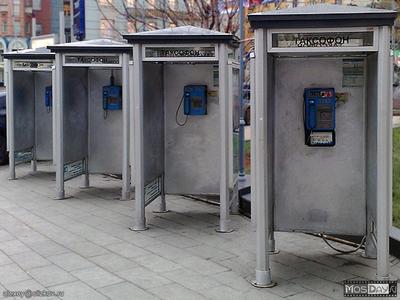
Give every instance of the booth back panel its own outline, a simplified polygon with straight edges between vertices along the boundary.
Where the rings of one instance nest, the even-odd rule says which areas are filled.
[[[365,234],[366,224],[365,213],[366,209],[365,182],[365,147],[366,142],[364,84],[361,79],[361,86],[353,87],[344,87],[342,82],[343,78],[343,59],[325,59],[311,58],[309,59],[277,59],[275,67],[275,149],[274,166],[275,222],[276,230],[334,233],[338,234],[361,235]],[[305,139],[303,123],[303,89],[312,87],[335,88],[336,92],[348,92],[348,100],[344,103],[337,103],[336,116],[336,145],[332,147],[310,147],[305,145]]]
[[[52,109],[47,109],[45,105],[45,88],[52,85],[52,72],[34,72],[35,80],[35,116],[36,138],[36,156],[38,160],[52,160],[52,152],[53,148],[52,144],[53,140],[52,135]]]
[[[103,86],[109,86],[110,82],[111,70],[90,69],[88,72],[89,80],[89,171],[93,173],[103,173],[122,174],[122,110],[107,110],[105,115],[103,108]],[[115,85],[121,85],[121,70],[114,70]]]
[[[33,73],[27,72],[14,71],[14,110],[15,141],[15,151],[26,150],[24,149],[32,148],[35,144],[35,99],[34,86]]]
[[[88,150],[88,103],[87,98],[88,94],[87,89],[87,68],[64,67],[64,88],[63,92],[64,116],[64,163],[67,163],[81,160],[87,156]]]
[[[182,193],[187,194],[218,194],[220,177],[220,114],[218,96],[218,89],[213,79],[213,65],[209,64],[187,65],[165,65],[165,114],[165,138],[166,192],[176,194]],[[207,85],[208,92],[207,115],[190,115],[185,126],[178,126],[175,119],[175,115],[183,95],[184,85]],[[185,119],[182,104],[178,115],[180,123]]]
[[[146,184],[163,174],[164,170],[164,112],[163,89],[163,66],[151,63],[144,63],[143,68],[143,120],[144,162],[144,182]]]
[[[368,56],[367,61],[368,61],[367,76],[367,105],[368,109],[367,120],[367,131],[368,129],[367,140],[367,215],[368,221],[367,225],[371,224],[372,219],[376,225],[377,199],[377,189],[376,191],[377,183],[377,159],[376,155],[377,151],[377,114],[378,110],[377,103],[377,85],[376,87],[377,79],[377,54]]]

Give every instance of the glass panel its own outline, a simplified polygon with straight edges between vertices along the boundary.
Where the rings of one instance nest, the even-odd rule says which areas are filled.
[[[278,48],[308,48],[341,47],[360,47],[373,46],[373,31],[366,32],[329,32],[307,33],[272,33],[272,46]]]

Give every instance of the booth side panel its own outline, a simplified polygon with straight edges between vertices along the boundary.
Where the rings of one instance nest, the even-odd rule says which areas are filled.
[[[35,116],[36,138],[36,156],[37,160],[52,160],[53,156],[53,149],[52,142],[53,144],[52,125],[52,113],[51,109],[47,109],[45,105],[45,88],[52,85],[52,72],[37,72],[34,74],[35,78]]]
[[[220,121],[219,102],[217,94],[218,88],[213,80],[213,65],[207,64],[200,64],[196,65],[166,65],[165,87],[166,91],[166,138],[165,154],[166,158],[166,192],[174,194],[219,194],[220,188]],[[186,126],[177,126],[175,119],[175,114],[183,95],[184,85],[207,85],[208,92],[207,115],[199,115],[189,116]],[[184,121],[183,106],[178,115],[180,122]]]
[[[162,175],[164,171],[164,117],[163,82],[163,66],[150,63],[143,63],[143,125],[144,161],[144,184],[147,184],[157,177]]]
[[[287,59],[277,59],[275,66],[276,70],[275,115],[275,205],[275,224],[277,230],[287,230],[320,232],[355,235],[364,235],[366,219],[365,182],[365,112],[364,87],[342,87],[343,71],[343,59],[299,59],[295,61]],[[303,118],[303,90],[310,87],[333,87],[338,92],[348,92],[348,100],[344,103],[338,103],[336,111],[336,145],[332,147],[309,147],[305,145]]]
[[[64,68],[64,74],[63,78],[64,82],[63,94],[64,102],[64,153],[64,162],[67,163],[84,159],[87,155],[88,151],[88,103],[87,98],[88,94],[87,89],[87,70],[84,68]]]
[[[103,86],[110,85],[111,70],[90,69],[88,72],[89,82],[89,171],[92,173],[109,173],[122,174],[122,110],[103,110]],[[121,70],[114,70],[115,85],[121,85]]]
[[[368,109],[367,120],[367,138],[367,210],[367,229],[370,230],[371,222],[376,224],[377,202],[377,113],[378,109],[377,104],[377,88],[376,84],[377,80],[377,55],[369,55],[367,59],[368,63],[367,76],[367,105]]]
[[[14,147],[15,151],[19,151],[34,147],[35,143],[35,99],[33,73],[29,72],[21,72],[13,71],[14,93],[14,115],[15,141]]]

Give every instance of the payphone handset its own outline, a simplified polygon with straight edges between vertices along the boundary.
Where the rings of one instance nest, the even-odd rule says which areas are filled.
[[[46,86],[45,89],[45,93],[44,102],[47,111],[50,112],[50,111],[52,107],[52,86]]]
[[[189,115],[197,115],[195,116],[207,115],[207,85],[184,85],[183,95],[181,100],[176,111],[176,123],[180,126],[184,126],[187,122]],[[184,101],[184,115],[186,115],[186,120],[181,124],[178,119],[178,114],[181,106]]]
[[[309,146],[334,146],[336,141],[335,131],[336,97],[334,88],[306,88],[304,91],[304,116],[305,138],[305,144]]]
[[[122,108],[122,86],[115,85],[114,83],[114,79],[113,74],[110,78],[110,85],[106,86],[103,87],[103,104],[104,116],[106,119],[107,115],[107,111],[110,110],[121,110]]]

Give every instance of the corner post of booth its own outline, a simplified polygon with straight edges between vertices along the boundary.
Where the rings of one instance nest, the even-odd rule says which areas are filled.
[[[229,150],[228,146],[229,144],[228,132],[229,124],[228,122],[229,118],[229,100],[228,93],[229,95],[228,80],[228,56],[227,45],[222,42],[219,46],[219,94],[220,116],[220,142],[221,140],[220,149],[221,153],[220,164],[220,222],[218,232],[231,232],[230,224],[230,214],[229,179],[229,166],[228,168]]]
[[[123,134],[123,145],[122,154],[123,158],[122,173],[122,189],[121,200],[130,200],[130,170],[129,157],[130,153],[129,138],[129,130],[130,132],[129,123],[130,110],[129,107],[129,54],[123,52],[122,57],[122,98],[124,110],[123,111],[123,124],[122,128]]]
[[[145,209],[145,200],[144,177],[144,168],[143,161],[144,157],[143,150],[143,78],[142,44],[133,44],[133,74],[132,78],[135,78],[133,87],[133,93],[132,97],[133,103],[133,121],[134,139],[133,141],[135,150],[134,153],[134,160],[135,164],[134,169],[135,177],[135,214],[136,216],[133,231],[141,231],[146,230]]]
[[[256,100],[255,93],[256,89],[255,84],[255,59],[254,52],[250,53],[250,58],[249,62],[250,66],[250,90],[251,88],[250,95],[250,120],[254,120],[250,123],[251,131],[251,141],[255,141],[256,137]],[[255,181],[257,177],[255,173],[256,171],[256,153],[255,148],[252,144],[250,151],[251,151],[250,155],[251,159],[250,163],[251,165],[251,221],[253,226],[256,227],[256,212],[257,214],[256,206],[256,202],[257,198],[256,193],[256,188]]]
[[[10,99],[8,86],[9,78],[9,60],[4,58],[4,68],[5,72],[4,75],[5,81],[4,83],[6,87],[6,116],[10,115],[9,114],[9,99]],[[9,125],[9,118],[6,118],[6,148],[8,152],[9,150],[9,141],[10,137],[9,130],[10,126]]]
[[[14,109],[14,85],[13,74],[12,63],[10,60],[7,65],[8,69],[8,96],[8,112],[7,117],[8,121],[7,124],[9,127],[8,131],[9,137],[9,180],[16,180],[15,165],[15,129],[14,120],[15,116]]]
[[[376,178],[377,182],[377,259],[377,280],[389,280],[389,237],[390,213],[390,206],[392,202],[392,179],[391,175],[392,169],[392,157],[391,153],[392,149],[392,101],[390,97],[390,91],[392,84],[392,77],[389,70],[392,70],[390,56],[390,28],[387,26],[382,26],[379,31],[378,69],[377,84],[377,94],[378,108],[376,113],[377,121],[377,174]]]
[[[256,89],[255,94],[256,108],[255,112],[256,116],[255,121],[255,140],[252,140],[252,147],[255,147],[257,161],[255,173],[252,177],[252,181],[255,180],[256,190],[256,207],[257,209],[256,222],[257,231],[256,236],[257,241],[256,250],[256,262],[255,279],[253,285],[259,287],[266,287],[273,286],[269,261],[269,245],[268,240],[270,227],[269,222],[270,215],[269,212],[269,196],[268,175],[267,158],[270,153],[265,153],[269,150],[266,145],[268,131],[266,130],[268,113],[267,110],[267,71],[267,48],[266,32],[262,29],[255,29],[255,51],[256,55],[255,60],[256,81],[255,83]]]
[[[131,185],[135,185],[136,181],[135,180],[135,169],[131,166],[134,166],[134,137],[135,139],[134,130],[134,107],[133,103],[134,85],[134,81],[132,80],[134,77],[134,64],[133,60],[130,60],[128,69],[129,73],[129,77],[131,80],[129,80],[129,116],[130,120],[129,125],[130,130],[129,131],[129,136],[130,144],[129,148],[130,154],[129,153],[130,163],[130,171],[129,169],[130,175]]]
[[[64,155],[63,151],[64,147],[63,142],[64,144],[63,129],[64,124],[63,101],[63,83],[62,60],[62,53],[56,53],[55,58],[55,83],[55,97],[56,101],[54,101],[56,121],[56,129],[55,127],[56,135],[55,143],[56,147],[56,156],[55,154],[56,162],[56,199],[60,200],[65,198],[64,181]]]
[[[53,159],[53,164],[55,164],[56,160],[56,155],[57,157],[56,151],[57,153],[56,146],[56,142],[55,144],[57,133],[56,126],[57,128],[56,121],[57,115],[56,108],[56,104],[55,102],[53,106],[52,117],[52,129],[53,127],[52,134],[52,139],[53,143],[52,147]],[[56,84],[57,86],[56,79],[56,69],[54,65],[53,65],[51,69],[52,77],[52,95],[56,95]],[[53,101],[56,102],[58,101]]]

